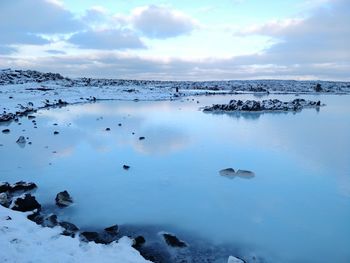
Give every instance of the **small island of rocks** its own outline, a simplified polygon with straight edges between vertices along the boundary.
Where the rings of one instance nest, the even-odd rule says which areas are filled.
[[[203,108],[203,112],[235,112],[239,111],[250,112],[259,112],[264,111],[268,112],[277,111],[300,111],[304,108],[317,108],[323,106],[320,101],[313,101],[302,99],[295,99],[288,102],[284,102],[277,99],[270,99],[268,100],[258,101],[252,100],[248,100],[244,101],[240,100],[232,100],[227,104],[214,104],[211,106],[207,106]]]

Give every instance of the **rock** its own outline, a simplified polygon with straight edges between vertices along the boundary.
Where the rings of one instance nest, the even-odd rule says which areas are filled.
[[[130,169],[130,166],[126,165],[123,165],[123,169],[127,170]]]
[[[88,231],[80,233],[80,237],[82,241],[88,242],[92,242],[90,241],[100,244],[108,244],[101,238],[99,233],[97,232],[89,232]]]
[[[219,171],[219,174],[222,176],[226,176],[228,177],[235,176],[235,170],[232,168],[225,168],[227,169],[223,169]]]
[[[232,256],[231,255],[228,259],[227,263],[244,263],[246,262],[236,257]]]
[[[9,207],[11,203],[11,199],[9,195],[5,192],[1,192],[3,193],[0,193],[0,205],[1,205],[8,208]]]
[[[133,239],[133,245],[131,245],[135,248],[138,248],[142,246],[146,241],[144,237],[142,236],[137,236],[137,237]]]
[[[63,191],[57,194],[55,199],[56,203],[57,206],[62,207],[60,208],[66,207],[72,204],[73,203],[73,199],[72,198],[67,191]]]
[[[240,100],[232,100],[227,104],[216,104],[209,106],[203,108],[203,112],[222,112],[245,111],[250,112],[269,111],[299,111],[306,107],[311,108],[309,107],[314,107],[321,106],[321,102],[312,101],[301,99],[294,99],[293,101],[285,102],[280,101],[276,99],[270,99],[268,100],[259,101],[251,100],[242,101]]]
[[[30,121],[30,119],[35,119],[36,117],[32,115],[28,115],[27,117]]]
[[[2,133],[6,134],[10,133],[10,129],[4,129],[3,128]]]
[[[120,123],[118,123],[119,128],[121,126],[123,125]]]
[[[226,169],[220,170],[219,173],[222,176],[232,179],[236,177],[239,177],[247,179],[253,178],[256,175],[253,172],[245,170],[238,170],[236,171],[232,168],[228,168]]]
[[[53,131],[55,132],[52,134],[57,135],[60,133],[58,131]]]
[[[255,176],[254,172],[249,171],[245,170],[239,170],[236,172],[236,176],[243,178],[253,178]]]
[[[25,192],[30,191],[37,188],[37,185],[35,183],[31,182],[29,182],[19,181],[14,184],[10,185],[10,192],[23,191]]]
[[[26,143],[26,140],[24,136],[20,136],[17,140],[16,143],[21,144],[22,144],[22,145]]]
[[[0,184],[0,193],[6,192],[10,190],[11,188],[9,183],[5,182],[1,183]]]
[[[41,225],[42,224],[44,220],[44,216],[43,216],[37,211],[35,211],[35,212],[27,216],[28,219],[34,222],[39,225]]]
[[[163,236],[165,241],[169,246],[173,247],[182,248],[187,247],[187,244],[183,241],[179,240],[176,236],[168,233],[164,233],[162,234]]]
[[[112,130],[109,128],[104,129],[107,131],[108,131]]]
[[[36,209],[40,210],[41,209],[41,205],[39,204],[35,198],[35,197],[30,194],[26,194],[23,196],[21,196],[14,200],[13,204],[11,209],[14,210],[23,212],[32,211]]]
[[[79,231],[79,228],[75,225],[71,223],[67,222],[59,222],[59,224],[62,228],[66,229],[62,232],[62,235],[68,236],[75,237],[76,232]]]
[[[116,235],[116,233],[117,235],[119,231],[119,227],[116,223],[116,225],[114,225],[110,227],[105,228],[104,231],[110,234]]]
[[[41,224],[42,226],[52,228],[58,225],[58,223],[57,216],[55,214],[51,214],[47,216],[46,215],[43,219],[43,222]]]
[[[140,139],[138,140],[144,140],[146,138],[142,136],[138,138]]]

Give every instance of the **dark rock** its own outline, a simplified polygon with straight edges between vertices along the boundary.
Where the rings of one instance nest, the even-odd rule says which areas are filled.
[[[11,188],[9,183],[5,182],[1,183],[0,184],[0,193],[6,192],[10,190]]]
[[[138,138],[140,139],[138,140],[144,140],[146,138],[142,136]]]
[[[52,228],[58,225],[58,223],[57,216],[54,214],[50,214],[52,215],[45,216],[43,219],[43,221],[41,225],[45,227],[49,227]]]
[[[28,219],[34,222],[39,225],[43,224],[44,220],[44,216],[42,215],[37,211],[35,211],[35,212],[27,216]]]
[[[3,128],[2,133],[6,134],[10,133],[10,129],[4,129]]]
[[[179,240],[176,236],[168,233],[163,233],[165,234],[162,234],[164,238],[164,239],[169,246],[174,247],[182,248],[187,247],[187,244],[183,241]]]
[[[106,233],[114,234],[114,235],[118,234],[119,230],[119,226],[117,225],[118,224],[114,225],[110,227],[105,228],[104,231],[108,232]]]
[[[32,211],[36,209],[40,210],[41,209],[41,205],[39,204],[35,198],[35,197],[30,194],[25,194],[24,196],[18,197],[19,198],[15,199],[14,204],[12,208],[12,210],[20,211],[23,212]]]
[[[52,134],[57,135],[60,133],[58,131],[53,131],[55,132]]]
[[[132,246],[135,248],[139,248],[140,247],[144,244],[145,244],[146,241],[144,237],[142,236],[138,236],[132,240],[134,241]]]
[[[108,244],[99,236],[101,235],[97,232],[89,232],[88,231],[80,233],[80,238],[81,236],[82,241],[89,242],[93,242],[101,244]]]
[[[29,182],[19,181],[14,184],[10,185],[11,189],[10,188],[10,192],[23,191],[25,192],[30,191],[37,188],[37,185],[35,183]]]
[[[68,236],[75,237],[76,232],[79,231],[79,228],[75,225],[69,222],[59,222],[59,224],[61,227],[65,229],[62,233],[62,235]]]
[[[60,208],[66,207],[72,204],[73,203],[73,199],[72,198],[67,191],[63,191],[57,194],[55,199],[56,203],[57,206],[62,207]]]
[[[121,124],[120,122],[118,125],[119,127],[123,125]]]
[[[109,128],[104,129],[107,131],[108,131],[112,130]]]
[[[29,115],[26,117],[29,119],[35,119],[36,117],[37,116]]]
[[[130,169],[130,166],[126,165],[123,165],[123,169],[127,170]]]
[[[20,136],[17,140],[16,143],[21,144],[22,144],[22,145],[26,143],[26,140],[24,136]]]

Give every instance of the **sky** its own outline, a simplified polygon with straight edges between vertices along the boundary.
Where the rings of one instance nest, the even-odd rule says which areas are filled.
[[[146,1],[142,0],[15,0],[7,1],[1,0],[0,5],[0,68],[29,69],[51,72],[57,72],[70,77],[177,80],[212,80],[245,79],[350,80],[350,0],[197,0],[179,0],[175,1],[163,0]]]

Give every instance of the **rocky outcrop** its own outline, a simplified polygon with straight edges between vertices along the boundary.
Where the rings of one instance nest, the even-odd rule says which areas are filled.
[[[270,99],[268,100],[258,101],[252,100],[248,100],[244,101],[240,100],[232,100],[227,104],[216,104],[209,106],[203,108],[203,112],[232,112],[236,111],[253,112],[266,111],[270,112],[275,111],[299,111],[305,108],[310,108],[314,107],[314,108],[322,106],[321,101],[313,101],[302,99],[294,99],[293,101],[285,102],[275,99]]]
[[[21,196],[15,199],[11,208],[13,210],[24,212],[31,211],[38,209],[39,210],[41,209],[41,205],[39,204],[35,198],[35,197],[30,194],[26,194],[23,196]]]
[[[57,194],[55,199],[56,203],[57,206],[62,208],[71,205],[73,203],[73,199],[72,198],[66,190]]]

